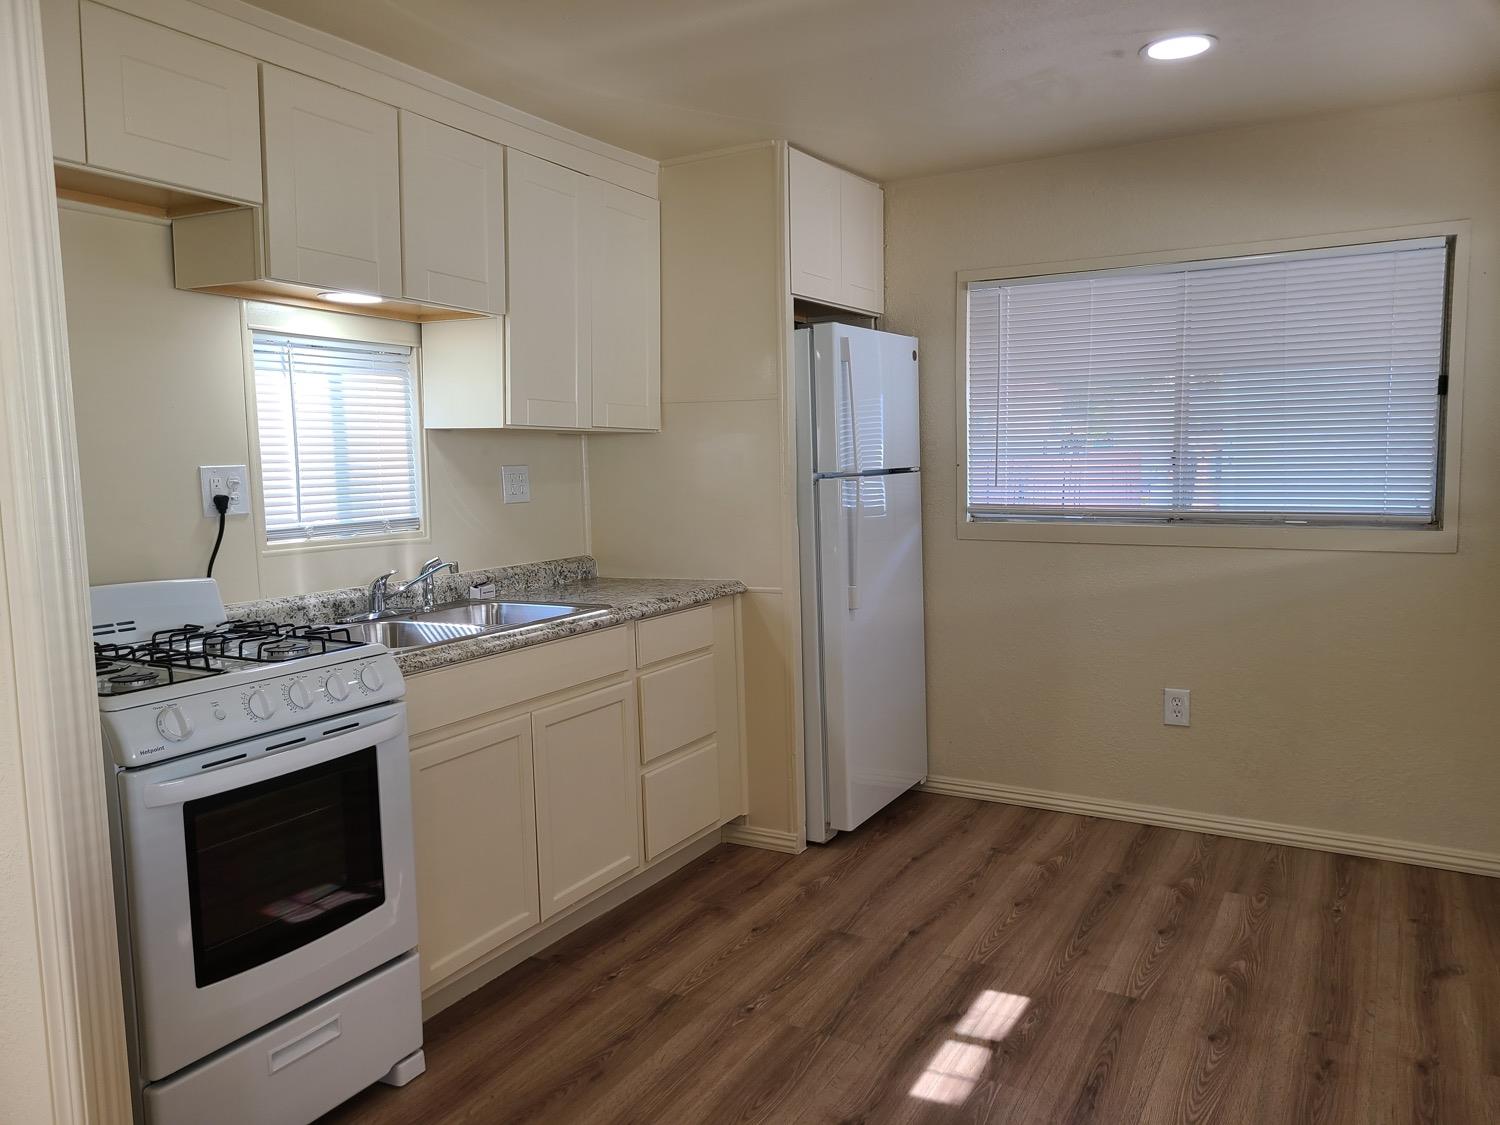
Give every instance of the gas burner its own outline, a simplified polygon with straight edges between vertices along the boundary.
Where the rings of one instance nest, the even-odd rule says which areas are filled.
[[[264,645],[259,648],[259,654],[264,660],[281,661],[302,657],[310,654],[313,646],[310,640],[294,637],[287,638]]]
[[[159,671],[150,667],[119,665],[120,670],[100,678],[98,686],[101,695],[113,695],[124,694],[155,686],[163,677]]]

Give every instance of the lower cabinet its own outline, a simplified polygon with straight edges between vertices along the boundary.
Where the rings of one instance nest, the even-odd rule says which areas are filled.
[[[601,893],[745,811],[741,745],[739,615],[734,598],[704,606],[407,677],[422,985],[430,995],[534,936]]]
[[[634,684],[623,683],[534,712],[531,718],[536,790],[537,842],[543,920],[639,867],[641,861],[639,808],[636,798],[638,740]]]
[[[525,715],[427,744],[411,754],[422,982],[424,987],[456,971],[540,922],[531,716]]]

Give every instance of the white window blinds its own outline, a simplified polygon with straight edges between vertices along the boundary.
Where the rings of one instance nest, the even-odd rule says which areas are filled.
[[[420,465],[412,349],[400,346],[302,338],[266,332],[252,334],[262,496],[268,542],[413,531],[421,528]]]
[[[968,507],[971,519],[1069,519],[1433,525],[1436,521],[1441,438],[1448,245],[1438,238],[968,285],[967,467]]]

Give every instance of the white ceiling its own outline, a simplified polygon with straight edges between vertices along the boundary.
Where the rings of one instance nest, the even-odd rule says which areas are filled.
[[[526,3],[474,0],[254,0],[260,5],[568,127],[658,159],[780,136],[879,180],[1266,120],[1500,86],[1500,0],[532,0]],[[1172,31],[1208,31],[1221,41],[1209,55],[1177,63],[1148,63],[1137,52],[1146,41]]]

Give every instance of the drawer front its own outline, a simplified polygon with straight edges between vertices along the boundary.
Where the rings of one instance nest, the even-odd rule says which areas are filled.
[[[715,734],[717,727],[715,655],[708,653],[684,662],[641,675],[639,682],[641,718],[641,750],[643,764]]]
[[[425,732],[583,684],[625,673],[630,667],[630,639],[627,627],[617,626],[492,657],[482,658],[407,676],[408,728],[414,739]]]
[[[642,777],[647,860],[652,860],[682,841],[720,822],[718,746],[711,743],[665,764],[645,771]]]
[[[712,605],[706,605],[656,618],[642,620],[637,623],[637,665],[642,667],[700,649],[711,647],[714,639]]]

